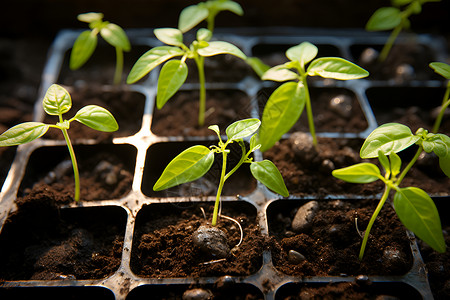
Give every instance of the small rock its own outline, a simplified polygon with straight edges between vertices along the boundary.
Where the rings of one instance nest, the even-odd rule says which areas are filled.
[[[357,275],[355,279],[357,283],[361,284],[365,284],[369,282],[369,277],[366,275]]]
[[[72,164],[71,160],[65,160],[61,162],[58,165],[44,177],[44,181],[46,184],[50,184],[61,179],[64,175],[68,174],[72,168]]]
[[[294,250],[290,250],[288,254],[288,261],[293,264],[298,264],[305,260],[306,260],[305,256],[298,252]]]
[[[366,48],[361,54],[359,59],[361,65],[365,65],[373,63],[378,59],[379,53],[378,51],[374,49],[369,47],[370,48]]]
[[[183,294],[182,297],[183,300],[206,300],[213,299],[213,295],[211,291],[209,290],[199,288],[196,288],[185,291]]]
[[[236,284],[236,280],[232,277],[228,275],[226,275],[217,279],[217,280],[215,283],[216,288],[221,289],[227,289],[231,288]]]
[[[320,169],[322,172],[326,173],[330,173],[335,169],[335,165],[334,165],[333,161],[332,161],[328,159],[324,159],[321,164]]]
[[[192,236],[194,244],[200,248],[203,251],[207,253],[216,258],[226,258],[230,251],[227,241],[227,237],[225,233],[221,230],[216,227],[202,225],[194,232]]]
[[[291,226],[294,232],[300,232],[304,231],[309,228],[314,217],[318,209],[319,205],[320,204],[316,201],[310,201],[300,207],[297,212],[293,220]]]
[[[334,97],[330,100],[330,101],[329,105],[330,109],[338,114],[343,117],[346,118],[350,117],[352,114],[352,107],[353,109],[352,103],[352,99],[347,95],[339,95]]]
[[[397,83],[401,83],[414,79],[415,75],[415,71],[413,67],[411,65],[407,64],[402,64],[398,66],[395,71],[395,80]]]
[[[390,263],[391,265],[395,265],[396,263],[400,263],[405,260],[404,259],[402,252],[395,248],[391,247],[388,246],[383,252],[383,260]]]
[[[289,138],[289,139],[292,145],[292,150],[298,158],[299,158],[304,161],[309,161],[316,156],[317,156],[317,152],[313,144],[312,137],[310,134],[303,132],[293,132]]]

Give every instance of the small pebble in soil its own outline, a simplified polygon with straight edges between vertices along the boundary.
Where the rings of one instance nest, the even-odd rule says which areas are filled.
[[[310,134],[303,132],[293,132],[289,138],[289,139],[292,145],[292,149],[296,156],[303,161],[310,161],[316,156],[317,152],[314,146],[312,141],[312,137]]]
[[[402,252],[395,248],[391,247],[388,246],[383,252],[383,259],[385,262],[389,262],[390,265],[394,265],[397,263],[402,263],[405,259],[402,254]]]
[[[324,159],[321,164],[320,169],[323,173],[330,173],[335,169],[335,165],[334,164],[331,160],[327,159]]]
[[[227,243],[227,237],[225,233],[217,227],[202,225],[194,232],[192,236],[194,244],[200,248],[204,252],[215,258],[226,258],[230,251],[229,247]]]
[[[101,178],[103,178],[108,185],[113,185],[117,183],[118,179],[116,171],[117,171],[115,166],[109,162],[104,160],[100,162],[99,162],[95,169],[95,172],[99,174]]]
[[[65,160],[61,162],[58,165],[44,177],[44,183],[49,184],[59,180],[60,179],[69,172],[72,168],[72,164],[71,160]]]
[[[369,277],[366,275],[357,275],[355,279],[358,284],[365,284],[369,283]]]
[[[311,225],[311,221],[312,221],[319,207],[319,203],[316,201],[310,201],[300,207],[297,212],[292,222],[291,226],[294,232],[303,232],[308,229]]]
[[[211,291],[206,289],[198,288],[193,288],[195,289],[191,289],[184,292],[182,296],[182,300],[206,300],[213,299],[213,295]]]
[[[377,59],[379,55],[379,53],[378,51],[374,49],[369,47],[370,48],[366,48],[361,54],[359,60],[361,65],[367,65],[375,62]]]
[[[402,83],[406,81],[410,81],[410,80],[414,79],[415,75],[415,71],[413,67],[411,65],[407,64],[402,64],[398,66],[395,71],[395,81],[398,83]]]
[[[298,252],[294,250],[290,250],[288,253],[288,261],[292,264],[299,264],[305,260],[306,260],[305,256]]]
[[[216,288],[220,289],[224,288],[223,289],[233,288],[231,287],[234,286],[236,282],[235,278],[234,278],[230,276],[226,275],[227,276],[223,276],[216,280],[215,284]]]
[[[347,95],[339,95],[334,97],[330,100],[329,105],[330,109],[338,114],[343,117],[346,118],[350,117],[352,114],[352,99]]]

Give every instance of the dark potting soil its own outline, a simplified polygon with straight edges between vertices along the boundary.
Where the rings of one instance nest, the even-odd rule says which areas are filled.
[[[249,275],[256,272],[262,265],[262,253],[264,249],[265,239],[261,234],[256,217],[256,211],[249,205],[241,202],[223,202],[223,215],[231,217],[238,221],[242,227],[244,232],[242,244],[225,259],[219,260],[203,252],[193,243],[192,234],[198,227],[206,222],[203,216],[201,208],[205,210],[207,219],[210,220],[212,214],[213,204],[209,203],[196,204],[192,203],[179,203],[159,205],[154,204],[143,207],[136,219],[136,226],[131,261],[131,270],[139,276],[156,278],[218,276],[223,275],[240,276]],[[233,222],[220,217],[217,226],[224,231],[228,238],[228,244],[231,249],[239,243],[240,233],[238,226]]]
[[[275,268],[285,274],[297,276],[339,276],[343,274],[350,275],[402,275],[408,272],[412,266],[412,258],[409,239],[406,234],[406,230],[398,219],[395,212],[389,204],[384,205],[371,231],[369,239],[362,262],[358,258],[359,252],[362,240],[357,231],[355,224],[355,217],[357,217],[358,228],[362,232],[366,227],[378,202],[377,199],[368,199],[351,201],[335,200],[330,201],[319,200],[319,208],[307,229],[300,233],[294,233],[291,224],[293,218],[298,208],[305,202],[286,200],[272,203],[268,210],[269,233],[272,239],[271,249]],[[294,262],[287,257],[290,250],[296,251],[304,256],[305,260]]]
[[[74,140],[79,139],[94,139],[98,142],[106,142],[115,137],[123,137],[132,135],[138,132],[141,127],[143,114],[145,103],[145,96],[140,93],[121,88],[106,90],[99,85],[91,85],[93,86],[83,88],[71,87],[67,87],[72,99],[72,109],[62,117],[68,120],[74,116],[78,110],[87,105],[98,105],[110,111],[115,118],[119,126],[118,131],[109,133],[94,130],[76,121],[72,122],[68,131],[69,137]],[[61,130],[51,128],[43,137],[49,139],[64,139]],[[54,124],[58,121],[57,116],[51,116],[45,115],[45,123]]]
[[[206,90],[206,101],[205,124],[201,127],[198,126],[199,91],[180,91],[173,96],[160,110],[155,107],[151,129],[154,134],[161,136],[202,136],[215,135],[214,131],[207,128],[211,125],[218,125],[220,129],[224,132],[227,126],[236,121],[250,117],[251,105],[249,97],[243,92],[236,90]]]
[[[126,212],[117,207],[77,208],[60,209],[55,201],[57,197],[54,190],[42,190],[16,200],[18,209],[10,214],[4,225],[0,238],[2,246],[0,250],[0,280],[59,280],[102,279],[111,275],[120,267],[126,218]]]
[[[383,185],[381,181],[365,184],[346,183],[333,177],[331,173],[334,169],[344,168],[364,161],[378,164],[377,159],[361,160],[359,152],[364,140],[358,139],[338,139],[318,138],[318,151],[311,146],[311,140],[297,139],[294,133],[289,139],[281,140],[270,149],[263,153],[264,157],[274,162],[280,171],[291,195],[308,196],[314,195],[320,197],[331,195],[357,195],[362,196],[379,194],[383,192]],[[439,168],[439,164],[435,156],[427,154],[408,172],[400,187],[416,186],[433,195],[445,195],[449,193],[450,180]],[[414,151],[406,150],[400,153],[404,167],[414,155]],[[303,147],[309,150],[301,150],[303,142],[310,145]]]

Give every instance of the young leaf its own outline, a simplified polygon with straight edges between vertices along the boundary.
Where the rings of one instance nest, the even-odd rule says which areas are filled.
[[[259,144],[258,137],[258,136],[259,135],[255,134],[251,137],[250,142],[250,151],[253,152],[261,147],[261,144]]]
[[[199,48],[198,51],[199,55],[207,57],[216,55],[221,54],[230,54],[238,57],[244,60],[246,60],[246,56],[239,48],[232,44],[227,42],[221,41],[213,41],[209,43],[209,45],[203,48]]]
[[[439,157],[439,164],[441,169],[447,177],[450,177],[450,154],[448,154],[448,155],[444,157],[445,156]]]
[[[348,182],[355,183],[370,183],[382,178],[379,168],[375,165],[370,163],[361,163],[351,166],[334,170],[332,171],[332,175],[337,178]]]
[[[53,83],[48,89],[44,97],[43,102],[43,107],[45,112],[50,115],[58,115],[63,114],[70,110],[72,106],[72,102],[71,97],[67,90],[59,85]]]
[[[298,74],[288,69],[283,65],[279,65],[273,67],[269,69],[262,75],[261,79],[264,80],[270,80],[280,82],[295,80],[299,78]]]
[[[162,63],[174,57],[184,55],[185,52],[181,49],[177,47],[165,46],[160,46],[151,49],[142,55],[134,65],[129,74],[127,80],[127,84],[131,84],[139,80],[149,73],[149,72]]]
[[[256,162],[252,162],[250,165],[250,169],[253,176],[259,181],[271,190],[285,197],[289,197],[289,193],[286,187],[281,174],[275,165],[271,161],[267,160]]]
[[[186,80],[188,74],[188,70],[187,66],[185,62],[180,60],[171,60],[164,64],[159,75],[157,87],[157,106],[160,110],[168,100],[176,93]]]
[[[440,62],[433,62],[428,65],[434,70],[434,71],[442,76],[447,79],[450,79],[450,65]]]
[[[371,158],[378,157],[378,151],[381,150],[386,156],[393,152],[397,153],[407,148],[419,140],[420,137],[413,135],[408,126],[396,123],[387,123],[376,128],[366,139],[360,151],[361,158]]]
[[[26,122],[17,125],[9,129],[0,135],[0,147],[13,146],[27,143],[40,137],[46,133],[49,127],[48,125],[38,122]]]
[[[200,28],[197,32],[196,37],[197,41],[204,41],[209,42],[211,40],[212,36],[212,32],[209,30],[205,28]]]
[[[125,32],[121,27],[117,25],[112,23],[109,23],[99,31],[102,37],[106,41],[111,45],[114,47],[119,48],[127,52],[131,50],[131,46],[128,38]]]
[[[298,120],[304,108],[306,101],[306,95],[304,87],[301,83],[293,82],[287,82],[276,89],[269,98],[264,108],[259,136],[261,144],[261,151],[265,151],[271,148]]]
[[[435,250],[442,253],[445,252],[446,248],[441,226],[439,215],[436,207],[433,201],[424,190],[414,187],[406,187],[397,191],[394,197],[394,208],[401,222],[410,230]]]
[[[208,17],[209,11],[207,7],[202,3],[197,4],[189,6],[183,9],[179,16],[178,27],[183,33],[188,31],[193,28]]]
[[[208,172],[212,165],[214,160],[214,152],[202,145],[196,145],[185,150],[173,159],[167,166],[153,188],[154,191],[159,191],[185,183],[193,181],[201,177]]]
[[[77,17],[78,20],[82,22],[90,23],[96,21],[100,21],[103,19],[104,15],[103,13],[99,13],[91,12],[92,13],[87,13],[79,14]]]
[[[251,135],[258,130],[259,126],[260,128],[261,121],[255,118],[250,118],[248,119],[240,120],[233,123],[226,128],[226,133],[228,140],[233,141],[241,139],[247,137]]]
[[[391,165],[389,160],[387,156],[381,151],[379,151],[378,154],[378,159],[380,163],[386,172],[386,173],[390,174],[391,172]]]
[[[218,126],[219,125],[212,125],[208,127],[208,129],[213,130],[220,138],[220,130]]]
[[[78,69],[85,64],[87,60],[91,57],[97,45],[97,36],[96,32],[90,30],[86,30],[81,33],[77,38],[73,46],[70,57],[69,66],[72,71]]]
[[[397,8],[393,7],[382,7],[375,11],[375,12],[370,18],[366,26],[366,30],[371,31],[378,31],[389,30],[394,28],[400,24],[402,19],[401,15],[401,11]]]
[[[392,176],[396,176],[400,173],[401,167],[402,162],[400,157],[394,152],[392,152],[389,157],[390,159],[391,168]]]
[[[232,12],[240,16],[242,16],[244,13],[242,8],[239,3],[232,1],[214,1],[213,4],[215,6],[216,10],[222,11],[227,10]]]
[[[308,42],[304,42],[296,46],[289,48],[286,52],[286,56],[292,61],[299,61],[302,68],[308,63],[316,57],[318,53],[318,48],[314,45]]]
[[[334,57],[323,57],[315,60],[310,64],[307,70],[308,75],[313,76],[317,75],[325,78],[329,78],[341,80],[345,80],[358,79],[366,77],[369,75],[369,72],[353,63],[342,58]]]
[[[182,32],[178,29],[172,28],[160,28],[154,30],[154,33],[157,38],[157,39],[166,44],[169,45],[180,47],[183,45],[183,36]]]
[[[118,130],[118,125],[115,119],[111,113],[106,109],[96,105],[87,105],[78,111],[72,119],[77,121],[91,128],[99,131],[108,132],[113,132]]]

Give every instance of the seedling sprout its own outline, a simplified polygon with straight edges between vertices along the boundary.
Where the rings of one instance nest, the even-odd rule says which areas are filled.
[[[432,132],[435,133],[438,131],[444,115],[445,111],[450,104],[450,65],[440,62],[433,62],[429,64],[429,65],[434,71],[444,77],[447,81],[447,84],[440,111],[435,121]]]

